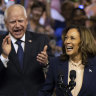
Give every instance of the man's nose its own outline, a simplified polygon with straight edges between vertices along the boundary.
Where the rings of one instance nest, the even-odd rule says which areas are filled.
[[[20,24],[17,20],[15,26],[18,27],[20,27]]]

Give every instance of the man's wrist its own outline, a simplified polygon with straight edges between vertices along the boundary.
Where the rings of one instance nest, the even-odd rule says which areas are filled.
[[[1,55],[5,58],[7,59],[9,57],[3,53]]]
[[[49,63],[48,59],[46,64],[48,65]]]
[[[49,60],[47,60],[46,65],[45,63],[44,67],[48,67],[49,65]]]
[[[0,58],[5,68],[7,68],[7,63],[9,60],[7,56],[7,58],[3,58],[5,57],[1,54]]]

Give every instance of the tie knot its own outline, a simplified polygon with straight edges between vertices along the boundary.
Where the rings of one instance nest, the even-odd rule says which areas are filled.
[[[22,41],[20,39],[16,41],[16,44],[21,45]]]

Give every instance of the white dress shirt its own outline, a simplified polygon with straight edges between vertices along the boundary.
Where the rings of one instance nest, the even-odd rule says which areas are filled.
[[[10,34],[9,34],[13,45],[16,52],[17,54],[18,46],[16,43],[17,40]],[[9,61],[8,57],[7,59],[5,58],[1,55],[0,58],[5,68],[7,68],[7,62]],[[24,35],[20,40],[24,41],[21,43],[21,45],[23,49],[24,52],[25,40],[25,33]]]

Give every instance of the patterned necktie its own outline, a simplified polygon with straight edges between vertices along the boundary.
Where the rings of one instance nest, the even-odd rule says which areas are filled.
[[[22,41],[21,40],[17,40],[16,43],[18,45],[18,49],[17,54],[19,62],[21,69],[23,69],[23,57],[24,53],[23,55],[23,49],[21,45]]]

